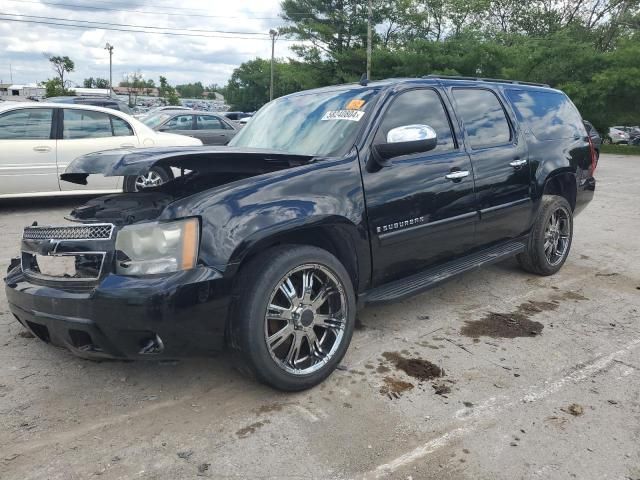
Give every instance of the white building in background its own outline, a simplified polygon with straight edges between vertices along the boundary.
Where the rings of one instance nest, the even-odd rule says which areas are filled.
[[[30,98],[41,98],[45,96],[46,89],[34,83],[30,84],[0,84],[0,98],[7,100],[25,100]]]

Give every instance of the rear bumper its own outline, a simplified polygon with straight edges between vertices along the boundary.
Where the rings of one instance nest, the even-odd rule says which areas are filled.
[[[175,358],[179,357],[210,354],[224,347],[224,338],[230,299],[230,290],[220,272],[204,267],[168,275],[140,278],[108,275],[92,291],[78,292],[36,284],[25,276],[17,265],[7,274],[5,291],[11,311],[22,324],[43,341],[65,348],[82,357],[127,359],[157,357]],[[153,348],[146,348],[155,342]]]
[[[582,180],[578,186],[577,190],[576,203],[574,211],[574,215],[579,214],[589,203],[593,198],[595,193],[596,185],[596,179],[593,177],[589,177]]]

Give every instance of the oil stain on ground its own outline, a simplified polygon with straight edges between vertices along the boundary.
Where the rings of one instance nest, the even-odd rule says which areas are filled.
[[[237,431],[236,434],[239,438],[246,438],[256,432],[259,428],[271,422],[268,420],[263,420],[258,422],[257,422],[247,426]]]
[[[386,352],[382,354],[385,359],[393,364],[398,369],[403,371],[408,375],[417,379],[420,381],[425,381],[440,377],[445,375],[444,370],[429,361],[417,358],[407,358],[397,352]]]
[[[413,384],[388,376],[383,378],[384,385],[380,389],[380,393],[387,396],[391,399],[396,399],[400,397],[402,393],[403,393],[414,388]]]
[[[483,336],[494,338],[506,338],[531,337],[539,335],[542,331],[544,327],[542,323],[530,320],[530,317],[544,311],[552,311],[557,309],[559,304],[550,302],[528,301],[518,306],[514,312],[506,313],[489,312],[484,318],[476,321],[466,321],[461,330],[461,334],[469,337],[476,338]]]

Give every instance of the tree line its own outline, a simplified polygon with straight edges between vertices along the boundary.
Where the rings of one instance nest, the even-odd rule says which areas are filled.
[[[392,77],[415,77],[432,74],[503,78],[545,83],[567,92],[587,119],[603,130],[614,123],[640,125],[640,35],[640,0],[393,0],[373,0],[372,78],[377,79]],[[284,0],[281,4],[282,25],[279,34],[299,41],[292,47],[294,57],[275,61],[275,97],[301,90],[348,82],[357,81],[366,70],[367,20],[367,2],[363,0]],[[234,72],[222,92],[234,109],[252,111],[261,107],[269,99],[270,59],[258,58],[241,64]]]

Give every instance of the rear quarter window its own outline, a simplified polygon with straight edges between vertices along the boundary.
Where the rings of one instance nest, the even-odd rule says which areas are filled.
[[[565,94],[558,92],[552,92],[528,90],[507,89],[507,96],[515,108],[519,121],[526,124],[537,139],[542,140],[555,140],[572,138],[585,135],[586,131],[580,115],[576,108]]]

